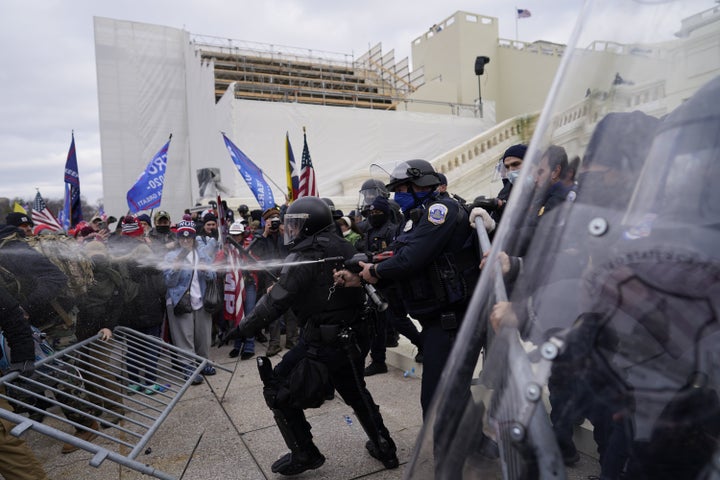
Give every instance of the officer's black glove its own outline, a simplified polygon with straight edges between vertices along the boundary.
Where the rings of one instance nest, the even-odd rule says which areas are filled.
[[[17,362],[11,363],[9,369],[7,373],[18,372],[22,375],[28,377],[32,376],[35,370],[35,366],[33,361],[28,360],[23,362]]]
[[[218,347],[221,347],[227,344],[230,340],[234,340],[238,338],[250,338],[255,336],[256,330],[256,326],[251,322],[247,321],[247,317],[241,321],[239,325],[221,334],[218,340]]]
[[[217,342],[217,347],[220,348],[228,344],[230,340],[236,339],[240,337],[236,333],[237,327],[221,332],[218,337]]]

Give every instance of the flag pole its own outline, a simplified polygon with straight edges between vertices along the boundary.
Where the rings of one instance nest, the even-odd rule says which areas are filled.
[[[514,13],[515,18],[516,42],[520,41],[519,40],[518,33],[518,9],[516,5]]]
[[[263,171],[261,169],[261,171],[263,174],[273,185],[274,186],[282,192],[285,192],[285,190],[278,185],[272,178]],[[286,193],[283,193],[283,195],[287,202],[287,197]]]

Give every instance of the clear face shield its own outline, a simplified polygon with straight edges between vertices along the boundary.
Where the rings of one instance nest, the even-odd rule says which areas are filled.
[[[288,245],[296,241],[300,236],[303,230],[305,224],[309,217],[309,214],[305,213],[297,214],[290,214],[286,213],[284,217],[284,244]]]
[[[581,448],[573,434],[584,421],[584,435],[596,441],[586,453],[605,452],[600,460],[582,463],[588,474],[604,478],[664,478],[700,478],[712,471],[720,435],[720,361],[716,353],[720,344],[720,144],[720,59],[715,42],[720,36],[720,10],[703,2],[600,0],[586,2],[540,117],[492,245],[481,247],[489,253],[405,474],[410,478],[566,478],[565,466]],[[581,157],[575,184],[563,184],[547,160],[553,146],[563,147],[568,158]]]
[[[362,213],[366,211],[368,206],[370,206],[373,202],[378,196],[385,195],[385,192],[378,187],[371,187],[364,189],[360,190],[358,200],[357,211]]]

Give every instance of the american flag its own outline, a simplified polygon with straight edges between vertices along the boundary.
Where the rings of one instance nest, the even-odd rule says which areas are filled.
[[[303,149],[298,194],[298,198],[309,196],[319,196],[316,182],[314,169],[312,163],[308,147],[306,134],[304,132],[304,145]]]
[[[525,9],[517,9],[517,18],[527,18],[531,17],[531,13],[529,10]]]
[[[44,225],[51,228],[54,231],[63,231],[63,229],[55,216],[50,211],[47,207],[39,191],[38,191],[35,198],[31,216],[35,226]]]

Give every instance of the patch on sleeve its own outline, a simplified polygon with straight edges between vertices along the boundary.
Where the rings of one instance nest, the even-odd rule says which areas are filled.
[[[429,206],[428,211],[428,219],[431,223],[436,225],[440,225],[444,223],[446,219],[448,211],[448,207],[441,203],[436,203]]]

